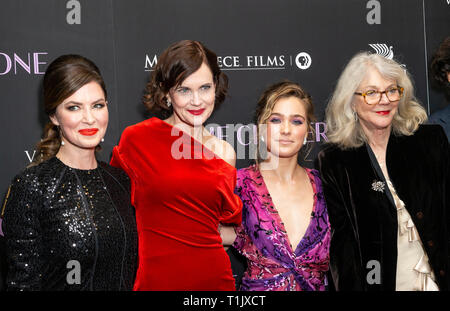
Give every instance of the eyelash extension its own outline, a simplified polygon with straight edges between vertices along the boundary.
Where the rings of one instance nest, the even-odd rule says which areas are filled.
[[[80,108],[78,106],[74,105],[73,106],[69,106],[68,105],[67,110],[71,111],[75,111],[74,107],[75,108]]]

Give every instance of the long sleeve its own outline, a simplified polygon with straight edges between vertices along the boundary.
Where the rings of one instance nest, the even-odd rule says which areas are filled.
[[[247,234],[246,234],[244,226],[242,222],[237,226],[235,228],[236,238],[232,246],[240,253],[242,254],[243,249],[247,244],[251,243],[251,241]],[[245,194],[243,192],[242,181],[243,177],[238,172],[237,176],[237,180],[235,190],[235,194],[240,198],[242,202],[244,202],[243,195],[245,198]],[[243,203],[242,212],[242,217],[244,218],[245,209],[245,205]]]
[[[120,168],[125,171],[128,176],[130,180],[130,186],[131,202],[134,207],[135,205],[135,194],[137,181],[137,177],[135,173],[132,168],[131,163],[127,163],[130,161],[127,161],[128,157],[127,155],[133,147],[133,145],[129,143],[130,139],[130,130],[126,129],[123,133],[120,141],[118,145],[113,148],[112,157],[110,161],[110,165],[114,167]]]
[[[246,245],[252,244],[252,242],[250,238],[245,231],[245,230],[242,224],[240,225],[235,227],[236,238],[232,246],[242,255],[244,255],[243,251],[245,246],[249,247]]]
[[[39,211],[39,200],[33,187],[33,181],[18,177],[13,180],[10,190],[10,194],[7,200],[4,212],[3,227],[6,243],[6,252],[8,269],[7,276],[7,290],[41,290],[42,264],[42,244],[40,232]]]
[[[449,228],[450,220],[450,145],[449,140],[445,141],[445,136],[442,130],[443,136],[442,140],[443,148],[443,158],[445,162],[444,170],[446,167],[446,179],[444,182],[444,188],[445,194],[444,201],[445,199],[444,206],[447,209],[443,212],[447,215],[447,223],[448,245],[447,243],[448,250],[448,254],[450,254],[450,226]],[[448,257],[448,265],[450,268],[450,257]],[[450,289],[450,284],[447,284],[447,289]]]
[[[341,164],[337,163],[332,163],[325,153],[321,152],[318,157],[318,168],[320,173],[331,226],[330,265],[330,269],[336,291],[349,290],[364,290],[364,280],[361,279],[361,266],[357,243],[350,216],[346,205],[351,203],[345,198],[341,189],[345,189],[346,185],[340,185],[333,169]]]
[[[443,212],[447,215],[447,224],[450,225],[450,144],[443,129],[440,127],[438,134],[438,140],[440,143],[440,148],[442,155],[443,167],[444,175],[443,173],[444,178],[443,182],[444,192],[444,196],[443,198],[444,202],[443,206],[447,209]],[[448,250],[450,254],[450,228],[447,226],[448,240]]]

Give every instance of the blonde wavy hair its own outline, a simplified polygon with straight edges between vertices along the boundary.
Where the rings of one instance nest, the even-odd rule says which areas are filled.
[[[424,123],[427,119],[427,114],[425,110],[419,103],[414,94],[414,89],[412,79],[407,71],[400,64],[393,60],[388,59],[380,55],[367,52],[360,52],[353,57],[346,66],[339,78],[336,88],[327,106],[326,111],[327,136],[330,142],[335,143],[342,149],[358,147],[367,142],[367,138],[358,120],[355,120],[354,114],[353,103],[354,93],[357,89],[371,67],[377,69],[385,79],[391,79],[396,81],[398,85],[404,88],[403,95],[399,102],[397,111],[393,119],[392,126],[392,130],[395,135],[412,135],[418,128],[420,124]]]
[[[257,131],[258,138],[257,143],[257,148],[256,163],[258,164],[264,160],[264,156],[259,152],[260,148],[261,126],[266,124],[273,111],[274,107],[278,100],[282,98],[295,97],[301,100],[306,111],[306,120],[308,131],[312,133],[315,137],[315,130],[311,123],[316,121],[314,113],[314,108],[311,97],[299,84],[287,80],[286,80],[273,84],[266,88],[258,100],[255,116],[255,121],[258,126]],[[308,143],[306,148],[302,148],[308,155],[312,145]]]

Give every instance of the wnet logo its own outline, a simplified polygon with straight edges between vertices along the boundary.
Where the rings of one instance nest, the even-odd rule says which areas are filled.
[[[385,57],[389,59],[393,59],[394,55],[393,50],[392,51],[393,47],[391,46],[388,47],[386,44],[375,43],[377,44],[369,44],[370,47],[375,50],[376,53]]]

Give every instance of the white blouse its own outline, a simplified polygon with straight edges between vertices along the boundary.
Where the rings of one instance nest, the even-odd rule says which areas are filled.
[[[386,178],[387,183],[392,194],[397,208],[398,226],[398,242],[397,244],[398,250],[396,280],[396,291],[440,291],[436,283],[434,274],[429,264],[429,260],[422,243],[414,223],[403,202],[398,196],[390,180]]]

